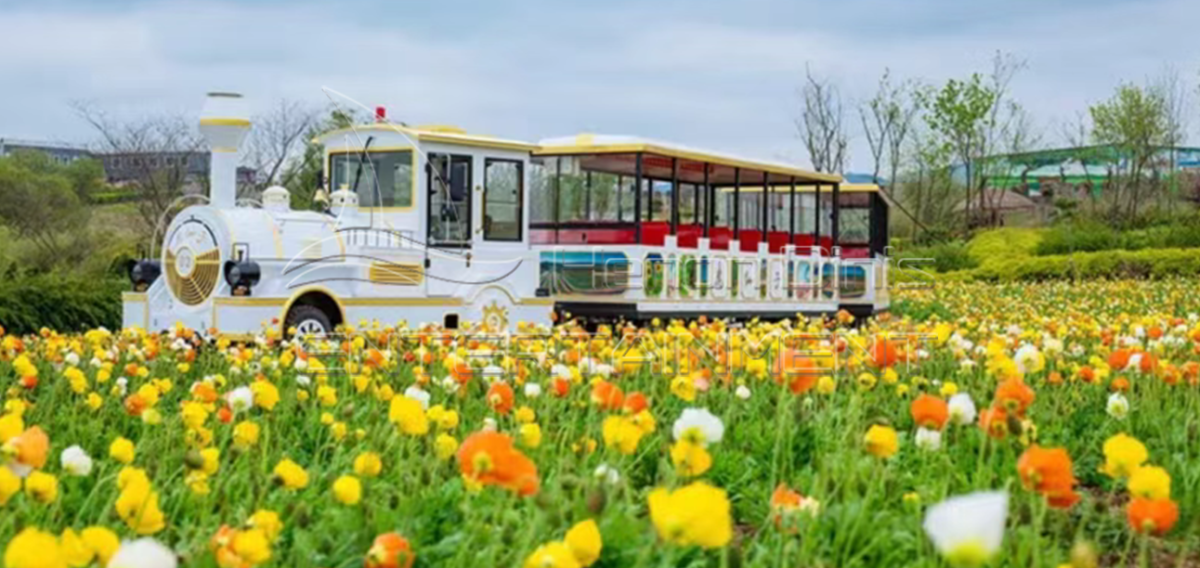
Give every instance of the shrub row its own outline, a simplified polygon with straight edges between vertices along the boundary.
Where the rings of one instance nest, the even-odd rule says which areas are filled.
[[[10,333],[22,334],[35,332],[44,327],[59,331],[74,331],[103,326],[117,330],[121,324],[121,292],[129,289],[128,281],[112,277],[96,278],[49,273],[32,276],[19,276],[0,281],[0,324]]]
[[[1014,257],[993,260],[967,272],[966,276],[975,280],[998,281],[1021,281],[1063,279],[1130,278],[1156,278],[1172,276],[1200,275],[1200,249],[1173,249],[1118,250],[1060,255]]]
[[[1132,250],[1200,247],[1200,222],[1192,219],[1173,223],[1129,231],[1121,231],[1111,226],[1097,223],[1073,223],[1056,226],[1046,231],[1036,249],[1037,255],[1058,255],[1076,252],[1095,252],[1121,249]]]

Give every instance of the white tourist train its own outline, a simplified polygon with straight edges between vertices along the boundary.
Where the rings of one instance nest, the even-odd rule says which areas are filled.
[[[212,151],[210,190],[207,203],[183,208],[163,231],[159,255],[136,263],[130,273],[134,290],[123,295],[124,326],[158,331],[176,324],[231,335],[255,334],[273,326],[282,333],[326,333],[340,325],[374,321],[514,331],[518,322],[549,323],[555,310],[586,318],[777,317],[849,311],[862,316],[887,309],[887,204],[877,186],[846,184],[841,177],[645,139],[584,134],[529,143],[466,133],[454,127],[390,125],[378,110],[376,122],[326,133],[317,138],[325,150],[324,186],[332,190],[308,210],[293,210],[289,193],[281,186],[265,190],[259,203],[236,199],[235,175],[240,146],[251,126],[243,99],[234,93],[210,93],[199,126]]]

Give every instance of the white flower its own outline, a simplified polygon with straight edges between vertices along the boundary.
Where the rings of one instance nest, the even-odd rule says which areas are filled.
[[[504,369],[500,366],[492,364],[485,366],[482,370],[482,377],[488,385],[503,379],[505,373]]]
[[[965,358],[959,361],[960,370],[967,372],[975,368],[977,364],[974,360]]]
[[[107,563],[107,568],[177,568],[178,564],[175,553],[170,549],[153,538],[146,537],[136,540],[123,542]]]
[[[561,364],[556,364],[551,367],[550,373],[552,377],[558,377],[570,380],[572,377],[571,373],[570,368],[565,365]]]
[[[694,430],[699,433],[704,445],[720,442],[724,433],[724,426],[721,420],[704,408],[685,408],[680,416],[674,423],[672,431],[675,440],[681,439],[689,432]]]
[[[121,396],[125,396],[127,392],[128,382],[128,378],[124,377],[119,377],[115,382],[115,386]]]
[[[1124,370],[1131,371],[1135,372],[1139,370],[1141,361],[1143,357],[1142,353],[1135,353],[1129,357],[1128,363]]]
[[[595,478],[605,481],[607,484],[612,485],[619,483],[620,477],[618,470],[602,462],[595,470],[593,474]]]
[[[70,351],[64,358],[64,363],[70,366],[78,366],[80,359],[79,355],[73,351]]]
[[[63,450],[60,456],[60,460],[65,471],[73,475],[80,476],[87,476],[93,468],[93,460],[79,445],[73,445]]]
[[[744,385],[739,385],[735,390],[735,394],[739,399],[746,400],[750,398],[752,393],[750,389]]]
[[[926,533],[937,549],[952,565],[980,566],[1000,549],[1003,539],[1008,507],[1008,493],[1000,491],[988,491],[969,494],[950,498],[932,506],[927,510],[923,526]]]
[[[533,383],[532,382],[524,384],[524,393],[526,397],[531,398],[535,398],[539,397],[542,393],[542,387],[537,383]]]
[[[253,391],[247,386],[242,386],[230,391],[226,396],[227,401],[231,409],[235,412],[239,412],[247,410],[253,407]]]
[[[302,388],[306,388],[310,386],[312,381],[310,377],[306,375],[297,375],[295,378],[296,383]]]
[[[1128,414],[1130,406],[1126,397],[1119,392],[1114,392],[1109,397],[1107,403],[1106,410],[1109,415],[1119,420],[1124,419]]]
[[[297,358],[294,362],[293,366],[296,371],[300,371],[302,372],[306,370],[308,366],[306,359],[301,358]]]
[[[957,393],[950,398],[948,402],[948,409],[951,420],[957,424],[963,425],[972,424],[975,420],[977,412],[976,407],[969,394],[965,393]]]
[[[941,448],[942,438],[941,431],[928,429],[923,427],[918,429],[915,438],[915,445],[920,448],[931,451],[936,451]]]
[[[1040,371],[1044,366],[1044,358],[1035,345],[1030,344],[1023,344],[1016,352],[1014,356],[1014,361],[1021,374],[1025,374]]]
[[[493,432],[497,431],[498,427],[496,420],[490,417],[485,417],[483,421],[483,425],[481,431]]]
[[[821,508],[821,503],[815,498],[806,496],[802,498],[798,508],[801,512],[806,513],[812,517],[816,517],[819,515]]]
[[[419,387],[419,386],[414,385],[408,387],[404,392],[405,397],[418,401],[423,409],[429,409],[430,394]]]
[[[594,374],[606,379],[612,375],[614,371],[614,366],[607,364],[600,364],[595,366],[594,371],[593,369]]]

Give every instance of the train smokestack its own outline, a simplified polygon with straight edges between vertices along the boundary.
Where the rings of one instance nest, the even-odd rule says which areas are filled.
[[[214,207],[231,208],[235,206],[236,196],[236,173],[240,146],[249,130],[251,125],[245,101],[239,93],[212,92],[208,93],[200,121],[200,130],[209,145],[211,153],[210,182],[210,202]]]

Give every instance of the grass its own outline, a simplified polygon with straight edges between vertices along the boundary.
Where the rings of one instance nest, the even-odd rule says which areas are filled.
[[[217,566],[209,541],[222,525],[239,526],[260,508],[279,512],[285,528],[271,547],[271,566],[358,566],[377,534],[397,530],[414,545],[418,566],[519,566],[536,547],[561,538],[575,522],[595,518],[605,545],[597,566],[944,566],[922,528],[924,509],[946,497],[991,488],[1012,492],[1004,542],[992,566],[1053,567],[1062,564],[1077,541],[1088,541],[1107,565],[1189,566],[1197,561],[1200,530],[1200,391],[1183,366],[1195,360],[1200,295],[1194,279],[1027,284],[955,283],[897,293],[897,314],[856,327],[831,329],[850,345],[826,373],[836,386],[793,395],[759,366],[773,358],[771,349],[729,359],[713,355],[734,337],[750,346],[781,327],[757,322],[745,328],[652,326],[640,332],[640,351],[656,360],[609,378],[626,392],[644,392],[657,425],[628,456],[605,445],[602,423],[611,413],[591,402],[592,371],[577,372],[566,397],[552,395],[551,365],[580,369],[580,355],[620,365],[620,353],[635,339],[578,341],[565,333],[524,341],[518,351],[490,351],[486,342],[365,325],[355,336],[381,347],[391,358],[374,373],[363,370],[371,352],[354,341],[303,350],[330,371],[295,368],[300,345],[282,345],[271,337],[254,347],[202,344],[189,364],[187,343],[167,336],[31,335],[20,340],[40,376],[36,388],[24,387],[13,364],[17,338],[7,336],[0,345],[0,383],[9,399],[27,402],[24,421],[49,433],[52,456],[43,469],[59,478],[59,496],[48,505],[19,493],[0,509],[0,544],[28,525],[54,532],[100,524],[127,538],[135,536],[114,511],[120,464],[106,455],[118,435],[136,442],[135,467],[144,468],[160,498],[167,526],[152,536],[173,548],[188,566]],[[976,425],[947,426],[940,452],[916,448],[909,406],[918,392],[941,393],[948,383],[971,395],[981,410],[990,403],[1000,377],[987,370],[989,358],[1011,359],[1023,343],[1041,352],[1045,367],[1022,374],[1037,394],[1027,413],[1039,445],[1067,449],[1083,500],[1066,511],[1047,508],[1042,496],[1022,488],[1015,465],[1030,439],[989,437]],[[709,550],[665,544],[647,513],[649,491],[689,483],[669,459],[672,424],[686,407],[705,407],[725,423],[725,438],[708,448],[714,465],[699,478],[728,492],[735,536],[726,547]],[[499,365],[516,391],[515,406],[532,408],[544,436],[537,447],[517,445],[537,466],[541,491],[524,498],[492,485],[479,489],[465,482],[456,459],[438,459],[435,449],[439,433],[461,441],[493,419],[500,431],[520,436],[516,412],[500,413],[491,408],[480,366]],[[1124,515],[1124,486],[1100,473],[1105,438],[1124,431],[1146,443],[1151,462],[1168,470],[1181,518],[1167,536],[1145,538],[1131,532]],[[219,400],[202,424],[212,441],[196,444],[181,416],[182,402],[197,399],[193,384],[209,383],[222,395],[259,379],[277,385],[281,399],[273,409],[254,408],[221,422]],[[389,396],[420,383],[431,403],[458,411],[459,425],[415,436],[401,433],[389,419]],[[936,335],[911,350],[918,360],[886,373],[872,367],[855,344],[885,330]],[[819,515],[802,518],[796,531],[780,530],[772,520],[771,494],[781,482],[820,502]],[[341,504],[330,491],[335,478],[354,473],[354,458],[367,450],[383,456],[382,474],[364,479],[362,503]],[[1157,355],[1161,366],[1152,373],[1111,369],[1103,379],[1087,383],[1081,369],[1101,370],[1115,346],[1128,343]],[[672,351],[659,352],[672,336],[699,353],[691,372],[709,371],[710,388],[689,401],[673,379],[686,373]],[[220,469],[208,479],[208,494],[196,494],[185,481],[192,449],[218,448]],[[901,433],[898,454],[880,459],[864,451],[863,435],[872,424],[889,424]],[[65,475],[57,454],[77,444],[95,459],[96,467],[86,478]],[[271,471],[286,456],[310,474],[306,488],[281,488]],[[1118,376],[1127,379],[1132,410],[1124,420],[1109,416],[1104,408]],[[452,369],[448,354],[473,362],[478,372],[456,392],[441,385]],[[145,387],[162,394],[149,415],[131,416],[127,398]],[[260,439],[251,448],[235,448],[233,430],[244,420],[260,425]],[[64,377],[75,352],[86,380],[82,386]],[[620,472],[614,485],[592,474],[602,463]],[[822,322],[793,322],[794,329],[828,333]],[[545,394],[527,398],[520,383],[539,383]],[[337,400],[320,397],[318,386],[333,387]],[[85,403],[93,392],[102,399],[95,410]],[[738,385],[751,389],[747,400],[734,395]]]

